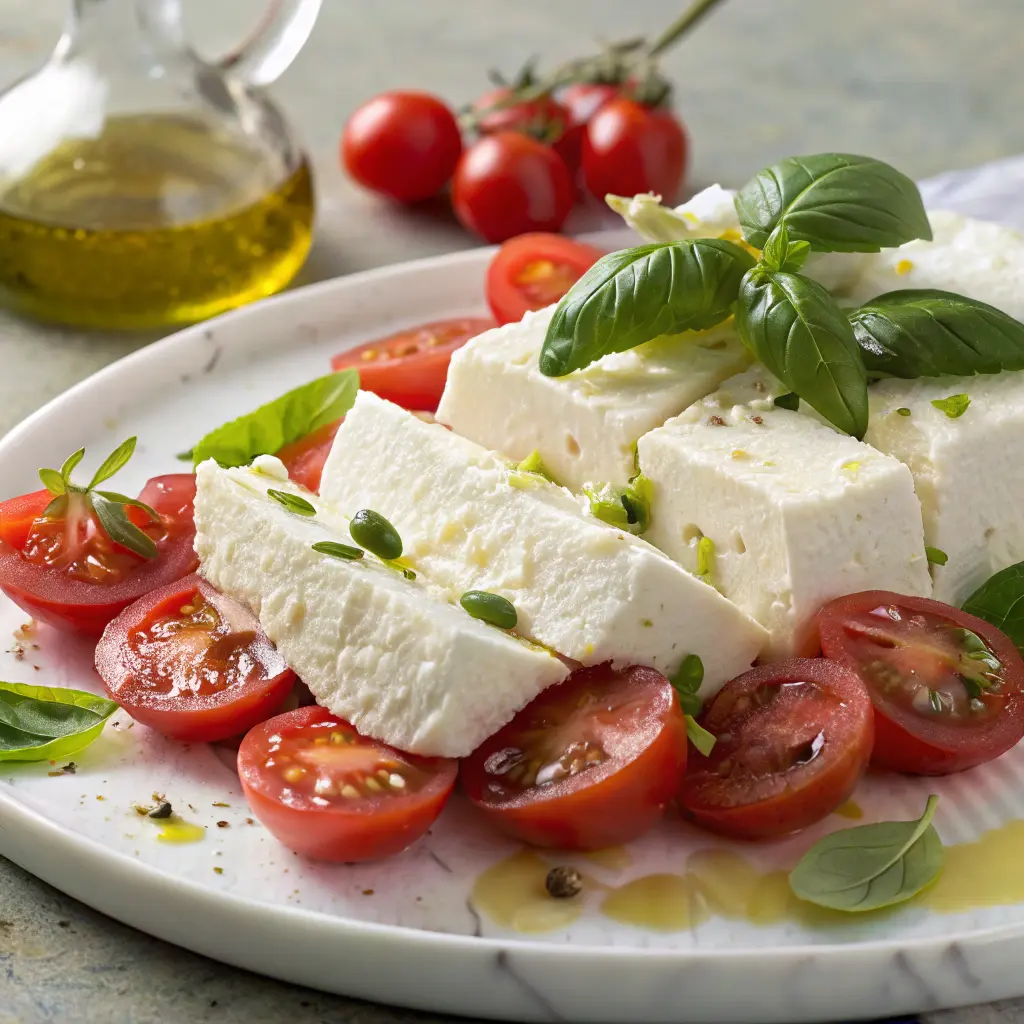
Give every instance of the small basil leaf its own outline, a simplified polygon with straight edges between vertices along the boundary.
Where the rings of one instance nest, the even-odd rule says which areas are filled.
[[[42,761],[58,759],[77,752],[92,742],[101,732],[106,721],[119,706],[113,701],[79,690],[0,682],[0,760]]]
[[[790,886],[797,898],[831,909],[849,912],[861,912],[879,909],[906,901],[927,887],[940,873],[944,860],[943,846],[932,823],[939,797],[930,796],[923,817],[916,821],[877,823],[838,831],[823,838],[808,851],[789,876]]]
[[[775,397],[773,402],[773,406],[791,411],[798,411],[800,400],[799,396],[792,392]]]
[[[791,241],[785,222],[780,221],[765,244],[761,254],[760,263],[772,270],[796,273],[801,270],[811,251],[810,243],[803,241]]]
[[[194,452],[192,449],[178,453],[174,456],[176,460],[187,462],[193,462],[194,456]]]
[[[99,490],[94,492],[111,501],[125,506],[136,507],[147,513],[154,522],[159,521],[160,517],[158,513],[152,507],[136,498],[132,498],[126,495],[116,492],[105,490]]]
[[[747,241],[760,249],[783,218],[792,239],[809,242],[816,251],[877,252],[882,248],[895,247],[917,238],[930,240],[933,234],[918,190],[913,181],[889,165],[871,158],[846,154],[825,153],[803,157],[790,157],[758,173],[736,196],[735,207]]]
[[[686,713],[685,718],[688,739],[703,757],[709,757],[717,741],[715,736],[701,726],[692,715]]]
[[[59,471],[49,468],[41,468],[38,472],[39,477],[45,488],[52,494],[56,496],[63,495],[66,491],[66,483],[65,479]]]
[[[704,666],[701,658],[695,654],[690,654],[684,658],[680,666],[670,680],[671,684],[676,691],[684,714],[695,717],[701,713],[704,703],[698,694],[704,678]]]
[[[137,526],[129,520],[121,503],[107,498],[98,492],[91,492],[90,497],[98,521],[111,540],[146,559],[157,558],[157,548],[155,542]]]
[[[259,455],[276,453],[283,447],[341,418],[353,406],[359,385],[358,371],[347,370],[319,378],[293,390],[247,414],[225,424],[208,433],[192,450],[192,459],[195,466],[211,457],[224,467],[246,465]]]
[[[945,398],[932,400],[930,404],[935,408],[944,413],[948,418],[956,419],[962,416],[967,410],[970,404],[970,399],[968,395],[964,393],[958,393]]]
[[[870,375],[908,379],[948,375],[965,376],[1024,369],[1024,324],[992,306],[951,292],[922,289],[893,291],[879,296],[849,315]]]
[[[570,290],[559,303],[550,322],[540,354],[539,367],[545,376],[559,377],[586,366],[610,353],[627,351],[660,336],[710,328],[728,318],[744,274],[755,262],[743,248],[721,239],[696,239],[650,244],[609,254],[598,261]]]
[[[802,276],[755,268],[744,277],[736,307],[736,325],[741,337],[754,355],[783,383],[839,429],[861,439],[868,426],[867,373],[850,323],[835,301],[820,284]]]
[[[1024,561],[1010,566],[993,575],[972,594],[963,605],[963,610],[995,626],[1006,634],[1024,654]]]
[[[135,450],[137,438],[133,436],[127,439],[112,452],[103,462],[94,474],[87,488],[91,489],[104,481],[114,476],[131,458]]]
[[[82,447],[68,457],[61,466],[60,473],[64,480],[66,485],[71,485],[71,474],[76,467],[80,464],[85,454],[85,448]]]
[[[942,550],[936,547],[926,546],[925,551],[928,563],[940,566],[947,564],[948,560],[948,555]]]

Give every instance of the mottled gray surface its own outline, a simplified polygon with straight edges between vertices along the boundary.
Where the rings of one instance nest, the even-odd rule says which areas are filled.
[[[679,104],[693,135],[692,185],[739,183],[765,163],[788,153],[839,149],[883,156],[916,178],[1024,151],[1024,77],[1020,73],[1024,4],[1017,0],[732,0],[665,62],[678,84]],[[386,87],[417,86],[462,103],[485,86],[483,69],[495,65],[510,71],[533,52],[553,61],[580,51],[591,37],[653,32],[682,5],[668,0],[327,0],[326,9],[308,47],[274,90],[301,132],[317,168],[322,210],[317,243],[303,279],[310,280],[473,244],[443,213],[401,214],[356,191],[336,170],[336,142],[344,116],[358,101]],[[270,982],[178,950],[107,920],[0,860],[0,1024],[46,1021],[149,1022],[436,1022],[439,1018],[373,1007]],[[148,339],[77,334],[18,322],[0,315],[0,429],[7,429],[47,399]],[[54,42],[64,15],[65,0],[0,0],[0,84],[30,69]],[[203,48],[214,52],[241,32],[261,5],[257,0],[186,0],[189,21]],[[996,1006],[930,1016],[932,1024],[1002,1024],[1024,1021],[1024,1009]]]

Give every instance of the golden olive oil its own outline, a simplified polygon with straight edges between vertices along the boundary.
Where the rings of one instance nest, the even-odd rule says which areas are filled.
[[[177,325],[197,321],[280,290],[302,266],[311,244],[313,193],[309,165],[303,160],[292,170],[245,139],[193,119],[165,115],[111,118],[97,138],[65,140],[16,182],[0,182],[0,301],[26,316],[80,326],[127,329]]]

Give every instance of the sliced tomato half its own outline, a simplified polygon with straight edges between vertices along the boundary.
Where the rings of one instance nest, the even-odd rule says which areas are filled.
[[[311,491],[318,492],[324,467],[342,420],[340,419],[324,426],[303,438],[284,447],[277,452],[277,456],[284,464],[292,480]]]
[[[970,768],[1000,756],[1024,738],[1024,663],[1013,642],[999,629],[978,618],[940,602],[874,590],[841,598],[825,606],[817,616],[823,653],[857,673],[869,690],[875,711],[876,739],[872,761],[877,767],[912,774],[944,774]]]
[[[239,750],[238,765],[243,789],[254,815],[288,848],[316,859],[339,862],[352,862],[385,858],[402,851],[423,835],[440,813],[454,788],[458,764],[452,760],[414,756],[360,735],[351,725],[317,705],[282,714],[253,728],[244,739]]]
[[[12,498],[0,503],[0,539],[12,548],[19,549],[25,546],[33,524],[43,513],[55,497],[45,488],[41,490]]]

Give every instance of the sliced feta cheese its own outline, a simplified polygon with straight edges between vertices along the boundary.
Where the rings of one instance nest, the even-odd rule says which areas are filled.
[[[414,753],[455,757],[467,755],[541,691],[567,677],[567,667],[550,653],[472,618],[421,577],[412,582],[370,555],[351,562],[312,550],[317,541],[351,542],[345,521],[312,495],[280,479],[273,460],[263,459],[259,469],[221,469],[211,459],[198,467],[195,512],[200,571],[213,585],[250,608],[286,660],[322,704],[367,735]],[[315,518],[294,514],[266,494],[268,487],[301,494],[319,509]]]
[[[750,366],[751,358],[730,325],[658,339],[630,351],[607,356],[587,367],[559,379],[543,376],[537,361],[554,306],[476,337],[454,354],[436,419],[477,443],[518,461],[537,450],[557,482],[578,492],[586,481],[626,484],[635,473],[635,444],[639,437],[715,389],[722,381]]]
[[[518,610],[517,632],[584,664],[648,665],[670,675],[687,654],[697,653],[704,663],[707,693],[750,666],[765,640],[764,630],[748,616],[645,541],[607,525],[584,511],[582,500],[538,475],[520,472],[489,451],[437,425],[429,424],[372,394],[361,392],[338,432],[322,476],[321,496],[347,514],[369,507],[388,517],[402,536],[407,556],[456,601],[466,590],[482,590],[505,596]]]
[[[972,377],[883,381],[870,386],[870,423],[866,439],[872,446],[903,461],[913,475],[924,518],[925,543],[947,555],[946,565],[933,564],[934,598],[958,606],[991,574],[1024,559],[1024,517],[1021,512],[1024,495],[1024,372],[1006,372]],[[965,412],[954,419],[931,403],[964,393],[971,401]]]
[[[757,367],[723,385],[722,389],[639,440],[641,472],[653,483],[652,522],[646,537],[691,571],[698,571],[702,541],[711,583],[769,630],[768,655],[782,658],[798,651],[805,626],[823,604],[834,597],[869,589],[885,589],[913,595],[929,595],[930,583],[922,533],[922,516],[910,473],[901,463],[801,413],[774,407],[770,394],[783,389]]]

